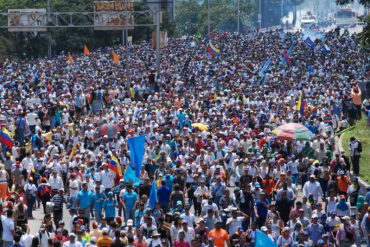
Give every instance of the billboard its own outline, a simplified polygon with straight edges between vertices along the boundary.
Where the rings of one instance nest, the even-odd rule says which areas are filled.
[[[94,30],[120,30],[124,29],[124,26],[127,26],[127,29],[133,29],[134,23],[134,18],[133,14],[134,8],[134,0],[128,0],[126,1],[104,1],[94,2]]]
[[[46,9],[8,9],[8,32],[37,32],[46,31],[47,16],[46,15]]]
[[[161,49],[167,46],[168,44],[168,39],[167,32],[165,32],[161,31],[160,34],[160,47]],[[156,32],[152,32],[152,48],[155,49],[156,49]]]

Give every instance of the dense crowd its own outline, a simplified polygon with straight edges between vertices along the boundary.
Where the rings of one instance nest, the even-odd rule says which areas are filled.
[[[122,59],[126,51],[124,46],[93,51],[89,56],[73,55],[72,65],[64,54],[53,58],[18,62],[6,61],[0,67],[1,124],[13,135],[14,146],[2,145],[0,179],[9,190],[9,195],[3,197],[1,224],[3,246],[29,246],[101,247],[116,246],[145,247],[172,246],[176,247],[227,246],[255,246],[258,229],[279,246],[360,246],[362,241],[369,243],[370,225],[370,195],[359,189],[361,142],[353,137],[348,145],[350,156],[340,151],[335,138],[336,133],[347,128],[362,116],[362,111],[369,112],[369,103],[362,94],[359,84],[366,81],[369,75],[368,57],[352,35],[330,31],[313,40],[315,47],[308,47],[303,32],[289,33],[271,32],[240,35],[227,33],[214,35],[210,42],[221,51],[219,55],[206,52],[210,40],[191,37],[171,40],[162,51],[160,74],[155,74],[155,52],[147,42],[130,46],[130,61],[123,60],[121,65],[114,64],[110,56],[113,50]],[[127,167],[135,171],[127,139],[145,134],[145,153],[138,184],[124,178]],[[310,138],[303,140],[280,138],[271,132],[284,123],[298,123],[308,127]],[[35,210],[43,210],[45,215],[37,236],[30,235],[30,221]],[[122,177],[110,165],[113,159],[122,169]],[[154,206],[150,203],[154,189],[156,200]],[[302,107],[297,108],[298,99]]]

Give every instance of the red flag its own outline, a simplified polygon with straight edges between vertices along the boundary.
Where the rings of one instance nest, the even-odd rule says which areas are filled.
[[[215,34],[213,32],[210,37],[212,39],[216,38],[215,37]]]

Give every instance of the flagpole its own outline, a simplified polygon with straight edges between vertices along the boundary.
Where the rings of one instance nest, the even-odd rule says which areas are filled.
[[[126,10],[125,21],[125,38],[126,54],[125,52],[126,58],[126,76],[127,80],[128,90],[130,90],[130,70],[129,55],[128,38],[128,29],[127,25],[128,19],[128,13]]]
[[[208,30],[208,38],[210,35],[210,0],[207,0],[207,6],[208,4],[207,8],[208,16],[207,15]]]

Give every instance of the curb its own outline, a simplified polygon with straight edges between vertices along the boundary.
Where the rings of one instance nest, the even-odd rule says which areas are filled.
[[[367,193],[368,189],[369,187],[370,189],[370,185],[363,180],[362,181],[361,177],[358,177],[360,188],[361,186],[360,193],[362,193],[364,195]],[[339,136],[338,145],[338,150],[341,152],[345,150],[344,148],[343,148],[341,135]]]

